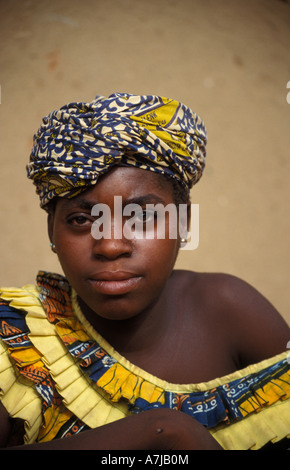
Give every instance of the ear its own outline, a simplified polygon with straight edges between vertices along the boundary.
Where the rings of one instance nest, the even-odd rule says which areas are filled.
[[[187,239],[188,237],[188,233],[190,229],[191,225],[191,205],[189,201],[187,204],[183,204],[179,206],[179,235],[181,239]]]
[[[189,233],[191,226],[191,205],[190,200],[187,205],[187,230]]]
[[[54,214],[50,212],[49,212],[47,220],[48,230],[48,234],[50,242],[53,243],[53,239],[54,225]]]

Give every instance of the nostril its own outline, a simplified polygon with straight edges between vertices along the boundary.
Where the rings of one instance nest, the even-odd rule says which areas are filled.
[[[131,257],[133,250],[131,243],[127,240],[123,239],[107,239],[103,238],[94,242],[93,252],[94,256],[100,259],[111,259],[109,260],[116,259],[122,257]]]

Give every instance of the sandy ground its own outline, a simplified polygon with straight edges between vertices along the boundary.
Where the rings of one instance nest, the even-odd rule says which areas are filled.
[[[192,202],[200,204],[200,242],[197,250],[181,252],[176,267],[204,271],[228,272],[247,280],[266,296],[290,323],[289,240],[290,167],[289,152],[290,94],[290,3],[279,0],[82,0],[0,0],[0,79],[1,91],[0,120],[1,198],[1,260],[0,285],[21,285],[33,282],[38,269],[61,271],[56,258],[50,250],[46,229],[46,215],[40,208],[32,184],[26,179],[25,166],[28,160],[33,136],[45,114],[70,101],[86,101],[98,94],[107,95],[118,90],[141,94],[159,94],[183,101],[203,117],[207,126],[209,139],[206,171],[201,181],[192,192]]]

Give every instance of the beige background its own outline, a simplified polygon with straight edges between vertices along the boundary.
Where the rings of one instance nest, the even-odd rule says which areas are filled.
[[[201,181],[192,192],[193,202],[200,204],[200,244],[197,250],[180,254],[177,266],[200,271],[219,271],[232,273],[250,282],[270,300],[290,323],[289,242],[290,165],[289,158],[289,142],[290,106],[287,102],[287,84],[290,80],[290,4],[280,0],[120,0],[0,0],[0,83],[1,87],[0,124],[0,152],[1,262],[0,285],[22,285],[33,281],[38,269],[61,271],[55,256],[51,253],[46,232],[46,215],[40,208],[32,184],[26,179],[25,166],[31,149],[32,137],[44,115],[70,101],[90,101],[97,94],[107,95],[116,91],[144,94],[158,94],[183,101],[203,117],[207,126],[209,138],[207,168]]]

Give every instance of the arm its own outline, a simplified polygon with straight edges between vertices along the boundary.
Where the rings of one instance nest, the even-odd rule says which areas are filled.
[[[12,431],[11,420],[10,422],[9,416],[1,402],[0,403],[0,448],[4,448],[7,444]]]
[[[174,410],[164,409],[146,411],[140,414],[131,416],[95,429],[90,430],[71,437],[51,441],[46,443],[26,445],[14,447],[12,448],[16,450],[130,450],[217,450],[222,449],[207,430],[191,417],[185,414]],[[1,429],[2,422],[0,422]]]

